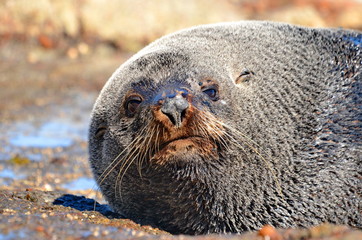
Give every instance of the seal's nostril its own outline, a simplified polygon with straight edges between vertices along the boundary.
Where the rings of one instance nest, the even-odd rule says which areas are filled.
[[[175,119],[173,115],[162,111],[169,119],[172,123],[174,125],[176,125],[177,124]]]
[[[184,117],[185,119],[186,113],[186,112],[188,108],[184,109],[181,113],[181,121],[183,121]]]
[[[189,105],[188,101],[184,98],[178,95],[176,97],[172,98],[166,98],[161,108],[161,112],[166,115],[174,126],[179,127],[180,127],[182,122],[186,115],[186,112],[189,106]]]

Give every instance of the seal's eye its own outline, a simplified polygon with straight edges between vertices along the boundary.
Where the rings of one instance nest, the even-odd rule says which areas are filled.
[[[204,89],[203,92],[204,93],[209,96],[211,100],[215,101],[218,100],[218,92],[216,88],[214,87],[209,87],[211,88]]]
[[[125,105],[126,110],[128,115],[133,115],[136,111],[138,107],[141,103],[142,102],[142,98],[138,95],[135,95],[128,97]]]

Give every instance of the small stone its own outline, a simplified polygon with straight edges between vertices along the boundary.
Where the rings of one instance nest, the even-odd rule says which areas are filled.
[[[42,226],[38,226],[34,229],[39,232],[44,232],[45,230],[46,229]]]
[[[98,237],[100,236],[100,231],[98,227],[96,227],[96,228],[93,232],[93,236]]]
[[[78,50],[80,54],[85,55],[89,52],[89,46],[85,43],[80,43],[78,46]]]
[[[25,165],[30,163],[30,160],[28,158],[19,156],[20,155],[17,155],[15,156],[9,160],[9,163],[16,165]]]
[[[55,47],[55,43],[49,36],[45,35],[39,35],[38,37],[38,41],[41,46],[48,49],[53,48]]]
[[[75,48],[69,48],[67,52],[67,56],[71,59],[75,59],[79,57],[78,56],[79,54],[77,49]]]
[[[12,209],[9,209],[5,208],[4,210],[3,208],[3,213],[7,215],[16,213],[16,211]]]
[[[74,219],[72,215],[68,213],[66,216],[68,219],[73,220]]]
[[[282,239],[281,235],[277,232],[273,226],[269,225],[265,225],[264,227],[259,230],[258,235],[262,237],[263,237],[264,240],[282,240]]]
[[[53,188],[50,184],[46,183],[48,184],[44,184],[43,188],[47,191],[52,191],[53,189]]]

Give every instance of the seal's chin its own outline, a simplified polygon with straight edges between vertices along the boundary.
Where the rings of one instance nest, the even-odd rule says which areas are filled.
[[[198,155],[205,159],[211,158],[215,158],[217,155],[217,147],[215,143],[203,137],[197,136],[191,136],[189,137],[184,137],[172,140],[165,143],[161,145],[161,147],[159,151],[155,153],[151,161],[157,164],[162,164],[170,163],[176,161],[188,161],[192,160],[192,156]]]

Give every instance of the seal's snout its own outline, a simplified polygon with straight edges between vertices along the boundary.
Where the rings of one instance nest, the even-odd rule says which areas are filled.
[[[157,105],[158,113],[156,117],[159,120],[169,127],[174,128],[172,127],[180,128],[187,115],[187,113],[190,109],[190,105],[189,101],[190,95],[188,91],[184,89],[173,88],[164,90],[157,95],[154,99],[155,105]]]
[[[180,127],[182,122],[185,117],[187,109],[188,109],[189,105],[188,101],[182,96],[180,95],[176,95],[176,96],[171,98],[167,97],[164,102],[161,108],[161,112],[167,116],[174,126],[179,127]]]

